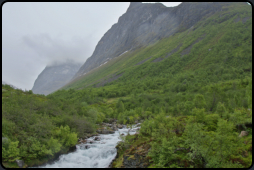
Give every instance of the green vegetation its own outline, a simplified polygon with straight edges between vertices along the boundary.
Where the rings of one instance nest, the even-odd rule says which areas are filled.
[[[78,137],[82,137],[85,133],[93,133],[98,123],[106,122],[111,118],[117,118],[119,123],[132,124],[137,120],[143,119],[139,135],[133,137],[127,137],[120,150],[120,154],[114,166],[121,168],[124,154],[132,154],[136,151],[133,148],[145,142],[151,147],[148,153],[151,167],[216,167],[229,168],[243,167],[248,168],[252,163],[252,18],[251,6],[238,3],[229,7],[229,8],[199,22],[193,29],[178,33],[163,39],[152,45],[130,52],[111,60],[106,64],[88,73],[56,92],[47,96],[36,95],[12,89],[6,85],[2,85],[2,136],[8,138],[8,144],[2,146],[3,162],[11,162],[17,158],[23,159],[27,162],[48,157],[57,152],[62,148],[72,146]],[[101,87],[94,87],[102,80],[122,74],[120,78]],[[248,136],[239,137],[241,130],[248,131]],[[189,53],[184,56],[182,52],[193,44]],[[166,57],[175,48],[182,44],[178,51]],[[159,62],[151,62],[160,57],[165,58]],[[150,57],[152,58],[139,65],[136,64]],[[248,17],[250,18],[244,22],[242,21]],[[197,39],[201,40],[194,44]]]
[[[18,159],[23,159],[27,166],[32,166],[41,164],[54,157],[55,153],[63,153],[69,150],[70,147],[75,146],[79,137],[83,137],[87,133],[94,133],[96,128],[95,124],[102,121],[104,115],[93,108],[88,106],[85,102],[79,103],[62,98],[58,98],[50,96],[38,95],[32,94],[32,91],[25,91],[14,89],[8,85],[2,85],[2,143],[3,141],[2,150],[2,159],[4,167],[15,167],[12,162]],[[87,99],[86,102],[92,102],[92,100]],[[70,91],[67,93],[71,93],[71,89]]]

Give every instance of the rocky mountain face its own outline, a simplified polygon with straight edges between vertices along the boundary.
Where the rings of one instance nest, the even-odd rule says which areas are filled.
[[[76,78],[82,75],[99,66],[104,63],[110,59],[117,57],[125,52],[127,52],[138,48],[144,46],[151,44],[162,38],[167,37],[175,33],[184,31],[190,28],[195,24],[201,20],[217,12],[225,9],[224,7],[231,3],[211,2],[185,2],[175,7],[167,7],[160,3],[156,3],[152,4],[151,3],[131,2],[130,5],[125,14],[120,17],[117,23],[112,26],[104,35],[98,43],[92,55],[82,66],[73,78]]]
[[[81,64],[71,63],[65,63],[60,65],[46,66],[45,68],[39,75],[36,80],[32,89],[33,93],[38,94],[42,94],[47,95],[57,90],[63,86],[67,83],[68,83],[78,70],[80,68]]]

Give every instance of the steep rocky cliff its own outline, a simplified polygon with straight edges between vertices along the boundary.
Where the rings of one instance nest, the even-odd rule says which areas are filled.
[[[51,93],[57,90],[63,86],[69,81],[71,80],[71,79],[78,70],[80,68],[81,64],[71,63],[65,63],[60,65],[46,66],[44,70],[41,72],[36,80],[32,89],[33,93],[38,94],[42,94],[46,95]]]
[[[127,52],[149,44],[153,43],[162,38],[167,37],[175,33],[183,31],[190,28],[199,21],[213,14],[217,11],[221,11],[223,6],[226,6],[230,3],[204,2],[200,2],[196,3],[190,2],[185,2],[175,7],[167,7],[160,3],[156,3],[152,4],[151,3],[131,2],[130,5],[125,14],[120,17],[117,23],[112,26],[104,35],[98,43],[92,55],[82,66],[74,77],[75,78],[80,76],[99,66],[104,63],[108,60],[117,57],[125,52]]]

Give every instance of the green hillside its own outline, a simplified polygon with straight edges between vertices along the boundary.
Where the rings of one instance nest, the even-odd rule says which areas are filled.
[[[86,87],[94,87],[105,79],[106,80],[119,74],[123,74],[120,78],[109,84],[121,86],[121,90],[130,92],[129,85],[135,83],[148,84],[148,89],[152,89],[153,83],[148,83],[151,78],[158,78],[161,85],[155,89],[162,89],[163,84],[170,86],[169,81],[171,82],[177,75],[186,73],[187,74],[191,73],[195,76],[202,76],[197,73],[205,72],[209,75],[205,75],[210,82],[217,82],[221,80],[229,80],[247,75],[251,72],[252,66],[252,30],[251,7],[243,4],[236,4],[228,9],[210,17],[205,20],[200,22],[192,28],[181,33],[178,33],[168,38],[163,39],[148,47],[144,47],[135,51],[128,52],[121,56],[114,59],[90,72],[64,87],[63,89],[82,89]],[[136,64],[148,58],[150,59],[139,65]],[[164,59],[159,62],[151,62],[159,58]],[[217,73],[222,75],[218,80]],[[243,74],[238,74],[239,71],[243,71]],[[138,88],[142,89],[143,85]],[[236,78],[235,74],[239,75]]]
[[[43,95],[37,95],[32,93],[32,91],[23,91],[18,89],[14,89],[8,85],[2,85],[2,164],[7,168],[17,168],[16,159],[22,160],[25,162],[25,166],[31,166],[40,165],[55,158],[57,154],[61,154],[65,153],[77,143],[78,138],[86,136],[86,134],[95,132],[97,125],[94,123],[99,123],[102,121],[94,115],[89,116],[89,112],[94,113],[93,107],[88,107],[82,108],[84,104],[64,99],[51,97],[46,97]],[[87,113],[86,116],[76,113],[83,113]]]
[[[146,156],[151,167],[249,167],[252,163],[252,34],[252,14],[251,7],[243,4],[233,3],[233,4],[212,16],[201,21],[190,29],[167,38],[162,39],[155,44],[126,53],[93,70],[87,74],[66,85],[63,89],[76,89],[76,95],[85,91],[94,96],[104,98],[113,112],[111,116],[117,118],[120,123],[132,123],[138,119],[145,119],[144,123],[142,123],[139,135],[134,138],[126,137],[125,143],[119,145],[119,158],[113,163],[113,167],[125,167],[123,158],[133,159],[134,155],[139,153],[136,148],[144,149],[144,144],[149,145],[146,149],[151,148]],[[248,136],[240,138],[238,136],[242,130],[249,132]],[[52,95],[60,94],[60,91]]]
[[[150,45],[126,53],[91,71],[85,75],[79,77],[59,90],[47,96],[37,95],[13,89],[6,85],[2,85],[2,137],[8,138],[8,143],[2,146],[3,166],[12,167],[14,159],[22,159],[30,165],[48,159],[61,150],[65,150],[74,144],[77,139],[88,133],[93,133],[99,123],[108,121],[115,117],[119,123],[132,125],[137,120],[143,120],[138,134],[125,137],[123,142],[118,145],[118,158],[113,162],[112,167],[126,167],[126,161],[135,159],[137,155],[141,155],[144,167],[193,167],[197,168],[210,167],[215,168],[250,167],[252,163],[252,11],[251,6],[240,3],[233,3],[210,17],[202,20],[188,30],[180,28],[178,33]],[[249,135],[239,137],[240,131],[246,131]],[[66,134],[64,138],[60,136]]]

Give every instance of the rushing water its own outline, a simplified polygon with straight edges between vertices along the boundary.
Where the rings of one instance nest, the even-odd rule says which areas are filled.
[[[113,134],[100,134],[99,136],[100,140],[98,141],[93,140],[96,136],[88,138],[87,141],[92,141],[95,143],[89,144],[90,143],[76,145],[76,151],[68,154],[61,155],[57,161],[56,161],[52,164],[48,164],[44,166],[40,166],[40,168],[107,168],[115,157],[117,153],[116,146],[119,141],[121,141],[120,135],[122,134],[127,135],[129,129],[127,128],[122,128],[124,129],[120,129]],[[135,134],[137,128],[135,125],[134,128],[130,130],[129,134]]]

